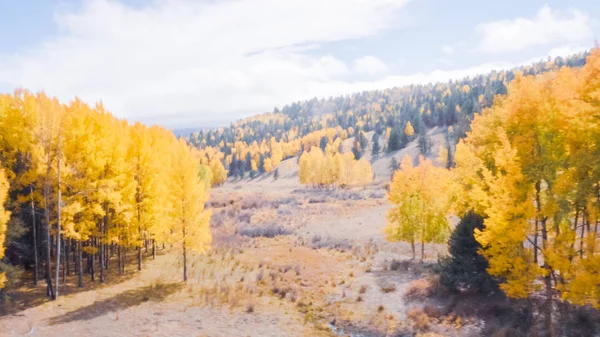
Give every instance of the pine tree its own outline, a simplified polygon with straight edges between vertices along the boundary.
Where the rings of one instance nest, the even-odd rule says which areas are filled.
[[[392,177],[396,171],[400,169],[400,166],[396,158],[394,157],[392,157],[390,161],[390,166],[389,166],[391,173]]]
[[[418,145],[421,155],[426,156],[430,153],[432,145],[431,140],[425,131],[422,132],[418,134]]]
[[[357,140],[355,140],[353,144],[352,151],[353,156],[354,154],[354,158],[358,160],[359,159],[362,157],[362,152],[363,152],[359,141]]]
[[[379,136],[376,132],[373,136],[373,137],[372,156],[376,158],[377,157],[379,156],[380,151]]]
[[[448,243],[448,248],[449,256],[440,260],[440,282],[449,288],[458,291],[479,292],[486,294],[499,290],[497,281],[487,273],[487,269],[489,265],[487,261],[479,252],[483,248],[475,238],[475,230],[480,231],[484,230],[483,219],[478,215],[472,212],[468,212],[461,219],[452,233]]]
[[[389,151],[387,152],[393,152],[399,150],[401,147],[400,140],[398,132],[394,129],[393,128],[391,132],[390,133],[387,150]]]
[[[322,136],[324,137],[321,137],[319,146],[323,152],[326,148],[328,143],[328,138],[326,136]]]

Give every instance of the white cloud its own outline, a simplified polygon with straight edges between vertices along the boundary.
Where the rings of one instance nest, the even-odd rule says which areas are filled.
[[[548,55],[553,58],[558,57],[564,57],[571,56],[578,53],[588,50],[590,50],[590,47],[585,47],[580,45],[568,44],[566,45],[561,46],[554,48],[553,48],[549,51]]]
[[[564,11],[554,10],[545,4],[533,18],[520,18],[490,22],[481,24],[476,27],[476,31],[481,37],[479,48],[483,51],[492,53],[503,52],[517,52],[535,46],[563,43],[591,44],[593,40],[592,22],[587,14],[578,10],[574,9]]]
[[[192,126],[211,121],[231,121],[243,113],[258,112],[299,99],[332,94],[349,71],[345,63],[331,56],[308,53],[306,49],[316,48],[322,43],[367,37],[395,27],[394,17],[409,0],[246,0],[228,1],[162,0],[143,8],[133,8],[112,0],[87,0],[78,11],[56,13],[55,19],[60,29],[59,35],[33,48],[10,55],[0,55],[0,78],[10,85],[45,91],[67,102],[76,95],[90,103],[101,99],[107,108],[119,116],[134,120],[159,122],[169,126]]]
[[[453,47],[448,45],[443,45],[441,49],[443,53],[449,55],[454,53],[455,51]]]
[[[373,75],[385,73],[388,69],[388,66],[382,61],[376,57],[369,55],[362,57],[354,60],[354,66],[353,68],[356,73],[360,74],[369,75]]]

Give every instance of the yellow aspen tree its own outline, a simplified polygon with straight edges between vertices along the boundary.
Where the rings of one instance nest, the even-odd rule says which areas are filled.
[[[441,243],[446,239],[449,233],[449,224],[447,218],[451,209],[452,199],[450,177],[447,170],[433,166],[432,162],[421,157],[419,166],[414,167],[410,156],[406,155],[401,162],[401,170],[396,171],[393,177],[388,198],[393,205],[388,214],[388,223],[384,230],[389,241],[405,241],[410,243],[413,255],[415,258],[415,242],[421,242],[421,259],[424,259],[424,248],[426,243]]]
[[[407,122],[405,127],[404,132],[406,136],[410,137],[414,135],[414,129],[412,125],[409,120],[409,122]]]
[[[208,197],[210,185],[210,177],[202,179],[200,167],[191,152],[186,142],[182,140],[175,144],[173,150],[173,161],[178,163],[173,169],[172,173],[171,190],[173,203],[174,217],[174,222],[181,240],[183,271],[183,280],[187,282],[188,274],[188,265],[189,253],[203,253],[210,248],[211,236],[209,225],[210,215],[210,210],[205,210],[204,205]]]
[[[211,183],[213,186],[217,186],[221,185],[226,181],[227,177],[227,171],[224,167],[220,160],[215,158],[215,159],[210,162],[210,168],[212,175]],[[267,170],[267,160],[265,160],[265,171],[266,169],[268,173],[271,169]],[[269,159],[269,163],[270,165],[270,161]]]
[[[265,158],[263,163],[265,172],[270,173],[272,170],[273,172],[273,167],[272,163],[271,158]]]
[[[135,189],[133,205],[134,214],[131,229],[130,236],[135,237],[135,244],[137,251],[137,267],[140,271],[142,267],[142,248],[145,244],[145,240],[150,239],[150,232],[159,211],[157,208],[160,203],[160,195],[158,192],[158,177],[162,174],[159,161],[161,159],[155,155],[152,145],[152,138],[151,131],[145,126],[139,123],[135,123],[130,130],[131,140],[128,154],[135,184]]]

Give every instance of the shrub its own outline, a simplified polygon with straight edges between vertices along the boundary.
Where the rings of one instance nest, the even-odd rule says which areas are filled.
[[[410,268],[409,267],[410,262],[406,261],[401,261],[394,259],[393,259],[390,265],[389,269],[393,271],[399,271],[397,270],[406,271]]]
[[[377,191],[373,191],[369,194],[369,198],[376,199],[381,199],[386,197],[386,192],[383,190],[375,190]]]
[[[248,211],[243,211],[245,212],[240,212],[237,216],[237,221],[243,223],[243,222],[248,223],[250,223],[252,215],[252,213]]]
[[[277,211],[277,215],[282,216],[289,216],[293,214],[293,212],[291,210],[283,208],[279,208]]]
[[[407,311],[407,318],[412,321],[413,324],[416,329],[422,331],[428,329],[429,325],[430,325],[431,321],[429,317],[422,309],[418,308],[413,308]]]
[[[405,300],[410,301],[415,301],[422,302],[426,299],[431,295],[432,291],[431,283],[426,279],[416,279],[418,280],[411,281],[407,290],[404,296]]]
[[[330,237],[323,238],[319,235],[314,235],[311,240],[311,247],[314,249],[319,249],[324,248],[335,249],[343,251],[348,251],[352,249],[352,245],[348,240],[342,239],[334,239]]]
[[[266,226],[260,227],[251,227],[253,228],[248,227],[240,229],[238,233],[243,236],[251,237],[253,238],[260,237],[273,238],[277,236],[288,235],[293,234],[293,231],[280,225],[271,224]]]
[[[308,203],[311,204],[319,203],[323,203],[327,202],[327,198],[323,196],[319,196],[317,197],[313,197],[309,198],[309,199]]]
[[[229,217],[226,210],[221,210],[221,211],[212,215],[210,222],[210,226],[213,228],[217,228],[222,226],[225,222],[228,217]]]
[[[380,290],[384,293],[390,293],[396,291],[396,285],[392,283],[387,283],[380,286]]]
[[[292,197],[285,197],[278,200],[279,204],[284,205],[298,205],[300,204],[297,199],[298,198]]]

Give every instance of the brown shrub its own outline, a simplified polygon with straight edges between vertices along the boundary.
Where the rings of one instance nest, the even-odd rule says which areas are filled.
[[[384,293],[390,293],[396,291],[396,285],[393,283],[388,283],[381,285],[380,290]]]
[[[430,281],[426,279],[418,279],[410,282],[410,284],[403,298],[407,301],[423,301],[432,294],[432,289]]]
[[[429,325],[432,323],[429,316],[420,308],[413,308],[407,311],[407,318],[412,322],[415,329],[423,331],[424,330],[428,329]]]

